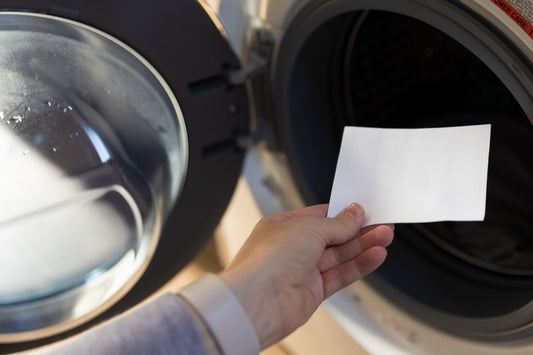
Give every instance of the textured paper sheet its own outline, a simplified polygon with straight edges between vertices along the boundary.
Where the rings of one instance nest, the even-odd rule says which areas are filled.
[[[365,225],[384,223],[405,223],[445,221],[479,221],[484,219],[485,211],[487,176],[491,125],[477,125],[472,126],[413,129],[394,129],[351,127],[345,127],[331,194],[328,216],[333,217],[354,201],[365,207],[366,217]]]

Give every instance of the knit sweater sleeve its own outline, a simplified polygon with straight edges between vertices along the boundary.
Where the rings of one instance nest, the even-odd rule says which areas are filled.
[[[205,336],[195,317],[194,312],[179,296],[171,293],[166,293],[147,303],[78,335],[61,342],[39,349],[35,354],[43,355],[70,354],[82,355],[107,354],[200,354],[212,354],[204,340]]]

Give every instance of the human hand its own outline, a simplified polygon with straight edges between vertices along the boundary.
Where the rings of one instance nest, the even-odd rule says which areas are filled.
[[[387,253],[385,247],[392,243],[394,225],[371,226],[361,229],[365,218],[363,208],[357,204],[352,204],[334,218],[326,218],[328,205],[319,205],[263,218],[255,227],[251,234],[230,265],[220,276],[231,288],[239,299],[250,318],[260,339],[261,347],[264,348],[282,339],[308,320],[324,299],[373,271],[385,260]]]

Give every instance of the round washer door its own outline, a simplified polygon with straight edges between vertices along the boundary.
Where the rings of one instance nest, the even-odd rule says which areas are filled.
[[[39,346],[73,334],[137,304],[162,286],[194,256],[210,237],[228,203],[240,173],[244,152],[236,142],[248,129],[248,103],[244,86],[230,85],[226,79],[228,71],[238,69],[240,64],[218,24],[196,0],[169,2],[162,0],[148,3],[141,1],[62,1],[60,6],[44,4],[40,1],[0,1],[0,45],[3,54],[0,67],[3,91],[0,97],[0,152],[4,166],[1,182],[4,197],[0,205],[0,231],[5,243],[1,250],[0,313],[0,352],[10,352]]]

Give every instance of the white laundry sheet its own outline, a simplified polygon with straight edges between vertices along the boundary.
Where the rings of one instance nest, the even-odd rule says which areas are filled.
[[[409,129],[395,129],[352,127],[345,127],[331,194],[328,217],[334,217],[352,202],[358,202],[365,208],[366,216],[365,225],[388,223],[410,223],[444,221],[479,221],[484,219],[486,198],[487,178],[491,125],[476,125],[456,127]]]

